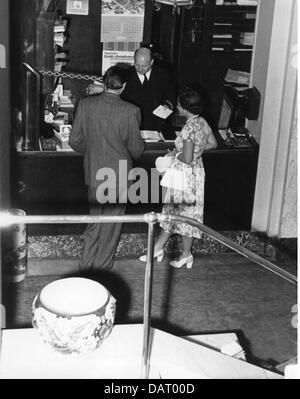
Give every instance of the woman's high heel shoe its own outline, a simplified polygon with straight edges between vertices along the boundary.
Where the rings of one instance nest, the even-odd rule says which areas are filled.
[[[163,249],[155,253],[154,254],[153,258],[157,260],[157,262],[161,263],[164,257],[164,251]],[[147,254],[140,256],[139,259],[141,262],[147,262]]]
[[[193,268],[192,267],[194,258],[193,255],[190,255],[177,261],[175,260],[170,262],[169,264],[174,267],[176,268],[180,268],[186,265],[187,269]]]

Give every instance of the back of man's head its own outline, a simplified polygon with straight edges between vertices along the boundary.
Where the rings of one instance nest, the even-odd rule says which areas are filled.
[[[113,90],[119,90],[123,88],[124,83],[126,83],[128,78],[128,73],[125,69],[118,66],[111,66],[106,72],[104,76],[104,83],[106,87],[106,89]]]

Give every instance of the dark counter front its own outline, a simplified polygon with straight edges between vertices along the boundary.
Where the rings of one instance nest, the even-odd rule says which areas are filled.
[[[12,158],[12,206],[23,209],[29,214],[88,214],[87,188],[84,184],[83,156],[74,152],[42,151],[40,152],[16,152]],[[256,177],[258,152],[256,146],[248,149],[230,149],[220,148],[205,152],[203,158],[206,175],[205,192],[204,223],[215,230],[250,230]],[[150,184],[151,168],[155,168],[155,159],[166,154],[168,148],[174,148],[174,143],[170,142],[162,143],[147,143],[147,147],[141,158],[134,162],[134,167],[141,167],[147,170]],[[63,234],[79,232],[83,229],[83,225],[46,225],[40,226],[32,225],[28,227],[32,234]],[[153,204],[149,203],[127,204],[127,214],[139,214],[153,211],[160,212],[162,207],[162,202]],[[129,224],[123,228],[130,231],[136,227]],[[147,226],[136,226],[137,232]]]

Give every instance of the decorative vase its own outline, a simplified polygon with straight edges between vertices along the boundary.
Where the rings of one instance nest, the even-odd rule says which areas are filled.
[[[84,278],[65,278],[53,282],[45,286],[36,296],[33,302],[32,309],[33,318],[32,321],[34,326],[45,343],[56,351],[66,354],[76,353],[80,354],[90,352],[97,348],[110,333],[113,327],[116,307],[116,301],[106,288],[96,281]]]

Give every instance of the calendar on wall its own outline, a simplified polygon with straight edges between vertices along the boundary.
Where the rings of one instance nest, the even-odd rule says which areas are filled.
[[[145,0],[102,0],[101,19],[101,35],[100,40],[102,43],[109,42],[139,42],[143,41],[144,20],[145,10]]]

